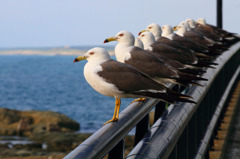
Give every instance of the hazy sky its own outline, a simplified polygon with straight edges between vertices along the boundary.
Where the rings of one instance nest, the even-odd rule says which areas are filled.
[[[92,45],[102,45],[105,38],[113,36],[118,32],[122,30],[127,30],[131,32],[136,36],[138,32],[144,29],[149,24],[153,22],[163,25],[166,24],[175,25],[188,18],[198,19],[198,18],[202,17],[206,19],[208,23],[216,24],[216,0],[144,0],[146,1],[138,0],[83,0],[15,0],[0,0],[0,48],[21,47],[37,47],[60,46],[71,45],[69,46]],[[232,32],[240,33],[240,0],[223,0],[223,10],[224,14],[223,19],[223,28]]]

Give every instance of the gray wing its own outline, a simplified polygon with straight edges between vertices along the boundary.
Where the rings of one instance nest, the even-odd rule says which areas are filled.
[[[142,49],[135,47],[131,52],[131,58],[125,61],[125,63],[129,64],[138,70],[145,74],[146,74],[152,78],[156,77],[169,78],[173,78],[175,79],[179,77],[179,76],[176,69],[167,64],[162,60]]]
[[[151,79],[147,76],[141,73],[132,67],[130,65],[118,62],[114,60],[110,60],[101,64],[103,71],[99,71],[98,74],[100,77],[104,78],[107,82],[112,83],[121,91],[125,92],[126,93],[130,93],[142,91],[151,89],[154,90],[161,91],[165,91],[166,88],[163,85],[159,84]]]

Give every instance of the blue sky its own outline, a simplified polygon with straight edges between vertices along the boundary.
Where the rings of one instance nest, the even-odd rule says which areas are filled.
[[[127,30],[131,32],[136,36],[139,31],[143,29],[149,24],[153,22],[163,25],[166,24],[175,25],[188,18],[198,19],[198,18],[202,17],[206,19],[208,23],[216,24],[216,0],[168,0],[162,1],[158,0],[152,1],[154,0],[123,0],[119,1],[109,0],[91,0],[87,1],[77,0],[9,0],[0,2],[0,48],[25,47],[47,47],[64,46],[68,45],[72,46],[91,45],[102,45],[105,38],[113,36],[118,32],[122,30]],[[232,32],[240,33],[240,22],[239,18],[240,14],[240,0],[233,0],[229,1],[225,0],[223,3],[223,10],[224,14],[223,19],[223,28]],[[105,45],[114,45],[114,43]]]

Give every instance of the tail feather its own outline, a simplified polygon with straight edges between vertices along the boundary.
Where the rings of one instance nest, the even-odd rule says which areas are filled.
[[[178,69],[179,71],[184,73],[196,75],[196,74],[199,75],[200,75],[206,72],[207,71],[205,71],[201,69],[193,69],[187,68],[185,69]]]
[[[207,61],[199,60],[198,61],[199,64],[212,65],[218,65],[218,63],[211,62]]]
[[[178,102],[182,102],[195,103],[197,103],[189,99],[193,98],[191,97],[190,96],[178,93],[172,90],[167,88],[167,92],[165,93],[155,93],[147,91],[145,92],[135,92],[134,94],[138,95],[143,97],[152,98],[158,99],[165,102],[173,104],[173,103]]]
[[[214,49],[210,47],[209,50],[209,52],[205,54],[212,56],[221,55],[223,51],[218,49]]]
[[[211,62],[204,60],[206,61],[202,60],[198,60],[198,63],[197,64],[193,64],[194,66],[203,67],[211,68],[214,67],[210,65],[219,65],[217,63]]]
[[[188,84],[191,84],[197,86],[203,87],[204,86],[196,82],[189,80],[191,81],[187,81]]]
[[[212,57],[208,55],[207,55],[204,53],[198,52],[194,52],[194,55],[200,59],[212,59]]]
[[[208,79],[201,77],[196,76],[189,74],[181,72],[178,72],[180,76],[180,80],[189,81],[195,80],[200,81],[198,80],[204,81],[208,81]]]
[[[189,87],[189,84],[191,83],[184,81],[182,81],[178,79],[176,79],[174,83],[185,87]]]
[[[193,66],[201,67],[212,68],[216,68],[212,66],[207,64],[201,64],[197,63],[199,64],[194,64]]]
[[[173,101],[174,100],[180,102],[197,103],[191,100],[188,100],[193,98],[191,97],[190,96],[178,93],[170,89],[168,89],[168,95],[170,95]]]

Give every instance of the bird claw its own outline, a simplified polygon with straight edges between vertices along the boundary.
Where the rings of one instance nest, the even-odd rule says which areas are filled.
[[[139,98],[134,100],[129,104],[131,104],[135,102],[141,101],[142,102],[146,100],[146,98]]]
[[[114,118],[107,121],[107,122],[103,124],[103,126],[109,123],[113,122],[118,121],[118,118]]]

